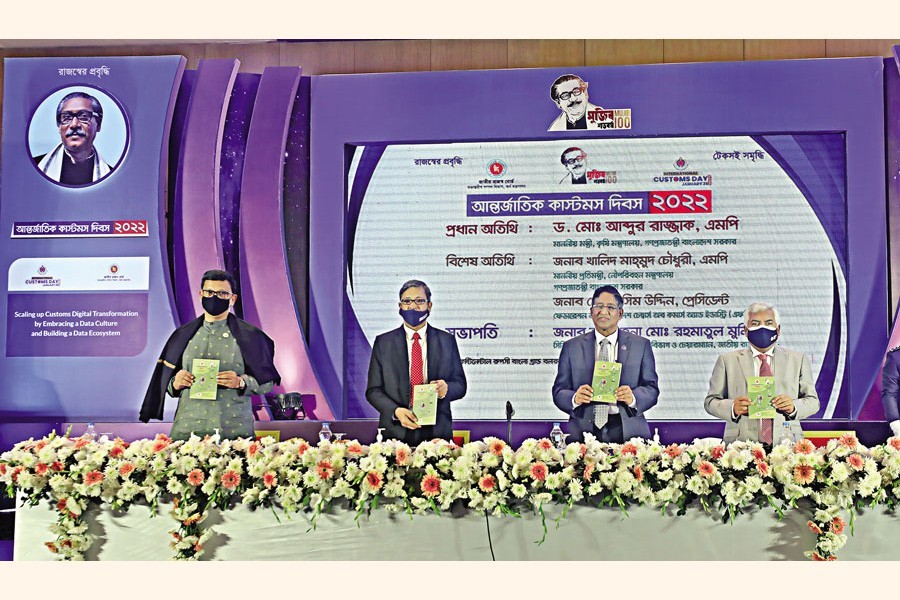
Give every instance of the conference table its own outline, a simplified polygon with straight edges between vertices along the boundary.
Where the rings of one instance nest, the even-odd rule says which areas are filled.
[[[576,505],[560,520],[561,505],[545,506],[546,539],[539,513],[528,512],[517,518],[508,515],[487,517],[464,508],[440,514],[409,515],[377,509],[356,519],[356,512],[336,506],[318,517],[314,529],[307,513],[290,514],[268,509],[252,510],[240,505],[226,511],[213,510],[204,525],[214,529],[199,560],[473,560],[478,561],[591,560],[807,560],[803,553],[815,546],[815,537],[806,524],[806,511],[789,510],[780,521],[772,510],[752,508],[729,523],[723,523],[721,514],[691,507],[683,516],[639,506],[628,507],[627,515],[617,508]],[[85,515],[89,533],[99,536],[84,558],[88,560],[170,560],[173,554],[169,544],[175,523],[168,513],[172,506],[160,504],[154,517],[147,505],[135,504],[125,513],[114,514],[108,507],[91,506]],[[857,517],[855,531],[839,554],[840,560],[900,560],[900,522],[893,513],[880,508],[867,510]],[[15,523],[14,561],[54,560],[43,543],[53,538],[48,529],[56,516],[49,502],[23,507],[20,500]]]

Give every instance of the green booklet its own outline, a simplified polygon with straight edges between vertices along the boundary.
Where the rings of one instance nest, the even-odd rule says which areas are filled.
[[[435,425],[438,399],[437,394],[437,384],[422,384],[414,386],[413,411],[420,425]]]
[[[619,386],[621,371],[621,364],[617,362],[596,361],[593,374],[592,386],[592,402],[600,402],[613,404],[616,402],[615,391]]]
[[[769,419],[774,418],[776,414],[776,410],[772,404],[775,395],[775,386],[774,377],[754,377],[748,378],[747,382],[748,396],[750,401],[748,418],[752,419]]]
[[[193,359],[191,371],[194,377],[194,382],[190,389],[190,397],[194,399],[215,400],[217,391],[217,377],[219,370],[220,361],[217,359]]]

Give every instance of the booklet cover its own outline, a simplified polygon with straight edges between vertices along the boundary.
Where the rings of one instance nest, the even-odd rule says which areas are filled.
[[[191,371],[194,377],[194,382],[190,389],[190,397],[196,399],[215,400],[217,389],[217,377],[219,370],[220,361],[217,359],[193,359]]]
[[[596,361],[593,374],[592,387],[593,394],[592,398],[592,402],[615,403],[615,391],[619,386],[621,371],[621,364],[617,362]]]
[[[775,386],[774,377],[754,377],[748,378],[747,386],[750,402],[748,415],[750,419],[767,419],[774,418],[777,412],[772,403],[775,396]]]
[[[414,386],[414,390],[413,411],[420,425],[436,425],[437,398],[437,384],[423,384]]]

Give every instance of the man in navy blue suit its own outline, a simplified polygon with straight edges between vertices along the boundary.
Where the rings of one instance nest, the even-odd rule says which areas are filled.
[[[590,311],[595,330],[573,338],[564,344],[560,355],[557,374],[553,386],[553,399],[558,408],[569,415],[569,441],[583,441],[585,432],[592,432],[600,441],[621,443],[633,437],[650,438],[650,431],[644,414],[658,402],[659,390],[654,357],[649,339],[618,329],[618,324],[623,316],[623,298],[615,287],[607,285],[594,290]],[[591,402],[594,365],[597,360],[602,360],[622,363],[620,385],[615,392],[616,402],[613,406]]]
[[[385,438],[394,438],[412,445],[435,438],[452,439],[452,425],[451,402],[461,398],[466,394],[467,384],[455,337],[447,332],[428,325],[426,321],[432,308],[431,291],[423,281],[411,280],[402,285],[400,291],[399,312],[404,322],[400,327],[377,336],[374,343],[369,367],[366,399],[380,414],[379,427],[384,428]],[[420,426],[410,406],[412,384],[431,382],[437,386],[438,405],[435,426]]]
[[[892,348],[888,351],[882,373],[882,398],[885,415],[893,435],[900,437],[900,346]]]

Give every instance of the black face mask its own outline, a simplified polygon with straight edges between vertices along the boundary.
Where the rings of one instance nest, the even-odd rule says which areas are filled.
[[[227,311],[230,306],[230,299],[221,299],[216,296],[210,297],[202,297],[202,305],[204,309],[209,315],[218,316]]]

